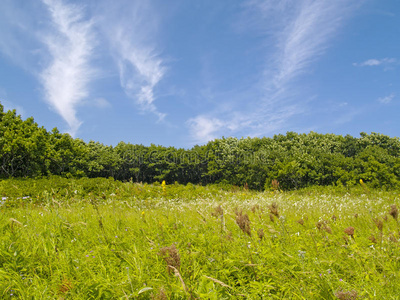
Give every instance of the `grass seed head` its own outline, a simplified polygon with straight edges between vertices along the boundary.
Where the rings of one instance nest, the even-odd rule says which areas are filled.
[[[322,221],[318,221],[316,224],[317,229],[320,230],[321,230],[322,226],[323,228],[324,222]]]
[[[384,230],[383,229],[383,221],[381,219],[377,218],[375,218],[374,221],[375,224],[379,230],[380,231]]]
[[[335,294],[336,297],[341,300],[353,300],[357,299],[357,292],[355,290],[347,291],[342,290],[338,290]]]
[[[352,226],[349,227],[344,230],[345,233],[353,238],[354,238],[354,229],[355,231],[354,227],[350,227]]]
[[[398,218],[398,213],[399,215],[398,209],[396,205],[391,205],[390,207],[390,211],[389,213],[393,218],[397,220]]]
[[[248,235],[251,236],[250,221],[248,215],[243,213],[241,210],[237,215],[236,218],[236,222],[242,231]]]
[[[368,238],[372,243],[376,244],[377,242],[377,240],[374,235],[372,235]]]
[[[257,210],[260,210],[260,206],[257,204],[255,205],[251,208],[251,209],[254,214]]]
[[[64,278],[60,284],[58,288],[58,290],[60,294],[65,294],[69,292],[73,287],[73,285],[71,281],[69,279],[65,278]]]
[[[274,216],[274,215],[270,213],[269,215],[271,222],[274,222],[275,221]]]
[[[279,190],[279,181],[275,179],[274,178],[271,182],[271,186],[273,191],[275,191]]]
[[[261,241],[264,237],[265,236],[264,231],[263,229],[259,229],[257,232],[259,238]]]
[[[327,233],[332,234],[332,231],[330,227],[326,225],[325,224],[324,229]]]
[[[268,207],[269,209],[271,214],[272,214],[279,218],[278,204],[275,202],[274,202]]]
[[[155,295],[152,295],[151,299],[152,298],[154,300],[168,300],[168,298],[165,292],[164,288],[161,288],[157,291],[159,292]]]
[[[223,210],[221,206],[222,205],[219,205],[215,207],[213,212],[210,214],[215,217],[219,217],[223,215]]]
[[[169,266],[171,266],[179,270],[181,265],[180,256],[178,250],[174,244],[169,247],[164,247],[160,249],[160,254],[164,260],[167,264],[167,269],[169,274],[171,274],[172,268]]]

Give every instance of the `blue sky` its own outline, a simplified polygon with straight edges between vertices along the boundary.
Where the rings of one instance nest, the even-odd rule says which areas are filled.
[[[29,1],[1,0],[0,5],[0,100],[7,109],[14,109],[25,118],[33,116],[38,124],[50,130],[55,127],[76,137],[115,146],[120,141],[148,145],[152,143],[185,148],[224,136],[268,136],[289,131],[331,133],[357,136],[361,132],[376,132],[400,137],[400,0],[358,0],[221,0],[217,1],[157,0],[103,0],[81,1],[55,0]]]

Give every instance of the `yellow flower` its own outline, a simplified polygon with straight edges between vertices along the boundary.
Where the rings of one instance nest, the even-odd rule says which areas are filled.
[[[360,179],[360,184],[363,184],[364,183],[362,179]]]

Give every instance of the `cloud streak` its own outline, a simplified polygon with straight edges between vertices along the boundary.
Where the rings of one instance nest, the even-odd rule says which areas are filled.
[[[155,37],[157,29],[157,17],[151,7],[149,2],[141,2],[123,1],[120,5],[108,5],[112,2],[105,2],[106,5],[101,9],[107,12],[105,17],[101,19],[101,27],[110,44],[113,56],[116,62],[119,72],[121,86],[128,97],[134,100],[141,111],[154,113],[161,121],[166,115],[159,112],[155,104],[156,97],[155,93],[155,89],[157,85],[163,77],[166,71],[163,61],[156,49]]]
[[[381,59],[369,59],[363,62],[359,63],[353,63],[354,66],[361,67],[367,67],[384,65],[385,66],[398,63],[396,62],[398,61],[394,58],[385,58]]]
[[[394,98],[395,98],[395,94],[393,93],[388,96],[379,98],[378,101],[379,102],[383,104],[387,104],[391,103]]]
[[[90,58],[93,53],[95,44],[92,26],[93,28],[93,22],[84,19],[84,14],[83,7],[71,4],[65,4],[59,0],[42,0],[49,10],[51,17],[53,31],[45,37],[44,42],[48,49],[51,59],[49,66],[41,73],[41,78],[44,88],[45,96],[47,101],[55,110],[68,123],[70,134],[74,136],[82,123],[78,118],[76,114],[76,107],[88,96],[89,90],[89,83],[97,73],[90,63]]]
[[[243,99],[241,101],[251,102],[247,110],[231,112],[222,112],[216,111],[207,115],[203,115],[192,118],[188,122],[192,136],[196,138],[196,142],[205,142],[211,136],[235,134],[239,133],[252,136],[272,133],[286,128],[292,117],[304,113],[307,101],[303,100],[299,101],[297,97],[301,86],[296,83],[305,74],[310,71],[310,67],[324,52],[331,42],[338,29],[343,25],[344,20],[353,9],[353,5],[343,0],[336,1],[314,0],[284,1],[272,0],[266,1],[252,0],[247,2],[246,18],[252,20],[250,24],[264,35],[266,47],[265,52],[265,67],[260,75],[261,81],[254,83],[253,90],[248,92],[259,97],[255,100]],[[270,40],[276,40],[271,46]]]

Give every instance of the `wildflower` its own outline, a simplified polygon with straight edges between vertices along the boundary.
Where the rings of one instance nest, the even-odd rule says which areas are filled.
[[[166,184],[165,180],[163,180],[161,186],[162,184],[162,190],[164,195],[166,192]]]
[[[361,185],[364,183],[362,179],[359,180],[361,181],[359,181]]]
[[[298,250],[298,256],[303,259],[304,259],[306,252],[307,251],[304,251]]]

